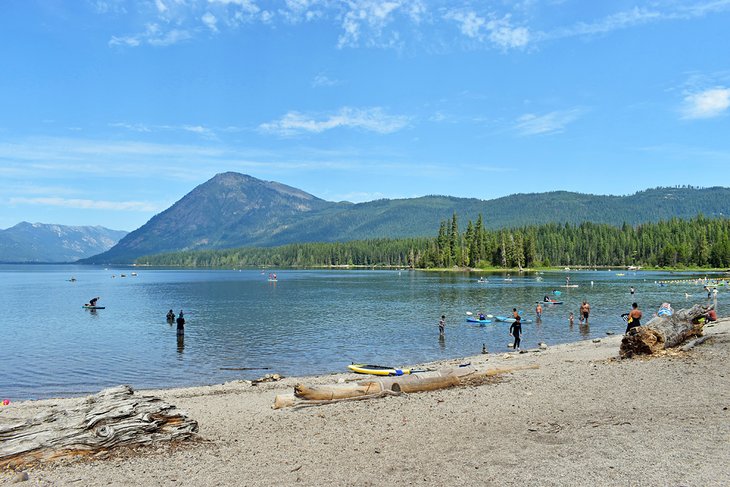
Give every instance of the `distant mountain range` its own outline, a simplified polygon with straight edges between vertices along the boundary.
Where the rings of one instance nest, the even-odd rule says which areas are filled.
[[[73,262],[83,258],[92,256],[110,249],[129,232],[108,229],[100,226],[69,226],[50,224],[22,222],[5,230],[0,230],[0,262],[7,263],[50,263]]]
[[[298,189],[274,182],[263,181],[247,175],[230,172],[219,174],[194,189],[175,204],[120,240],[118,244],[107,251],[81,261],[87,263],[130,263],[141,256],[171,251],[229,248],[243,246],[270,246],[300,242],[325,242],[387,237],[435,236],[441,220],[450,219],[455,212],[462,224],[482,214],[486,228],[512,227],[552,222],[563,223],[580,223],[586,221],[619,225],[623,223],[635,224],[673,218],[689,218],[701,213],[709,217],[730,215],[730,188],[653,188],[628,196],[601,196],[560,191],[534,194],[519,194],[491,200],[437,196],[390,200],[386,199],[357,204],[342,202],[328,202]]]

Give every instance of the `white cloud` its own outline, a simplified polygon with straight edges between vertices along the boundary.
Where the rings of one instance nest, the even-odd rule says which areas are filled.
[[[193,38],[192,32],[182,29],[176,29],[166,30],[156,23],[151,23],[146,26],[146,31],[135,35],[119,37],[113,35],[109,42],[109,46],[137,47],[144,43],[154,46],[164,47],[178,43]]]
[[[166,5],[164,4],[162,0],[155,0],[155,4],[157,9],[159,13],[164,14],[168,9]]]
[[[338,48],[359,46],[364,37],[367,37],[366,45],[370,47],[394,47],[400,43],[400,33],[395,30],[388,35],[384,35],[384,28],[394,22],[398,10],[402,10],[409,18],[413,18],[413,9],[409,0],[384,1],[380,0],[352,0],[346,3],[349,9],[345,12],[341,25],[344,33],[339,36],[337,44]]]
[[[213,32],[218,32],[218,29],[216,25],[217,23],[217,19],[214,15],[209,12],[206,12],[201,18],[202,22]]]
[[[580,22],[567,28],[559,29],[552,33],[547,35],[547,38],[555,38],[592,35],[607,33],[613,31],[660,20],[664,16],[661,12],[635,7],[633,9],[616,13],[608,16],[595,22]]]
[[[448,12],[444,18],[456,21],[460,24],[459,28],[462,34],[473,39],[483,40],[483,35],[480,30],[487,24],[486,19],[477,15],[473,10],[468,12]]]
[[[216,133],[214,129],[200,125],[150,125],[142,123],[114,122],[109,124],[110,127],[126,129],[133,132],[148,133],[159,131],[184,131],[198,134],[207,138],[216,138]],[[240,129],[233,127],[228,127],[224,129],[226,132],[240,131]]]
[[[312,87],[331,87],[340,84],[338,80],[330,78],[322,73],[316,75],[312,81]]]
[[[336,114],[327,115],[318,120],[311,116],[294,111],[288,113],[279,120],[262,124],[258,127],[261,131],[283,135],[294,135],[302,133],[318,133],[337,128],[356,128],[383,134],[393,133],[407,126],[409,119],[404,116],[389,115],[380,107],[361,109],[343,107]]]
[[[515,123],[515,128],[521,135],[542,135],[563,132],[566,126],[579,118],[582,112],[580,109],[570,109],[572,110],[556,111],[541,115],[537,115],[531,113],[520,116]]]
[[[717,88],[708,89],[701,92],[688,95],[684,99],[683,114],[683,118],[688,119],[692,119],[713,118],[724,114],[730,107],[730,88],[716,87]]]
[[[462,34],[468,38],[483,42],[487,40],[499,47],[503,49],[526,47],[530,40],[530,36],[528,28],[524,27],[513,27],[511,23],[511,15],[506,15],[501,18],[497,18],[492,13],[489,19],[478,14],[474,11],[463,11],[455,10],[446,12],[444,19],[454,21],[459,25],[459,29]]]
[[[407,0],[153,0],[143,3],[151,8],[136,9],[143,26],[155,26],[156,31],[142,26],[139,33],[111,36],[109,46],[135,47],[143,45],[167,46],[189,39],[206,31],[233,30],[257,23],[277,27],[281,24],[296,24],[302,22],[316,22],[339,29],[336,42],[337,48],[360,47],[401,48],[411,40],[423,45],[429,37],[438,43],[445,29],[449,29],[455,24],[464,38],[506,50],[519,48],[553,39],[580,36],[587,37],[659,22],[690,20],[730,10],[730,0],[710,0],[690,2],[664,1],[640,1],[639,5],[598,18],[591,16],[592,9],[582,9],[581,20],[571,25],[547,27],[543,32],[529,23],[561,18],[559,0],[544,2],[529,0],[518,2],[476,2],[468,0],[443,1]],[[102,15],[129,15],[122,0],[88,0],[95,10]],[[550,10],[557,10],[556,15],[551,15]]]
[[[153,212],[162,210],[159,206],[148,202],[130,201],[112,201],[81,199],[73,199],[54,197],[38,197],[34,198],[18,197],[8,199],[11,205],[24,204],[50,206],[81,209],[115,210],[122,211],[130,211]]]

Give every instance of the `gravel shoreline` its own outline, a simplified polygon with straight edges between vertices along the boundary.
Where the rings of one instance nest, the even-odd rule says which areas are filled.
[[[28,480],[24,485],[172,485],[179,486],[224,485],[250,486],[279,485],[538,485],[542,486],[623,485],[721,486],[730,482],[730,318],[704,328],[712,338],[688,352],[671,351],[656,357],[627,360],[617,359],[621,336],[608,336],[597,343],[590,341],[563,344],[528,353],[488,354],[426,365],[432,367],[469,362],[480,367],[504,368],[535,364],[540,368],[512,372],[486,384],[424,393],[298,409],[271,410],[275,394],[292,391],[294,383],[325,384],[357,378],[354,374],[338,374],[282,380],[253,386],[245,380],[220,385],[136,393],[156,395],[179,407],[200,423],[200,440],[177,446],[168,445],[110,454],[104,459],[54,462],[27,468]],[[29,418],[53,405],[64,408],[80,398],[18,402],[0,409],[0,420]],[[12,483],[17,473],[7,470],[0,472],[0,484]]]

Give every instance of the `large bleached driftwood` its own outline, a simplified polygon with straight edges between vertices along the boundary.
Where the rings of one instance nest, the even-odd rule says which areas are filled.
[[[338,401],[367,399],[402,393],[424,392],[453,387],[483,378],[511,372],[516,370],[537,368],[537,365],[528,366],[505,369],[477,369],[473,367],[466,367],[450,368],[434,371],[394,377],[376,377],[353,383],[312,386],[296,383],[294,393],[276,395],[273,409],[297,406],[319,405]]]
[[[80,404],[66,409],[54,408],[26,421],[14,421],[0,416],[0,467],[10,465],[16,466],[33,462],[73,456],[94,454],[121,446],[134,446],[189,439],[197,432],[198,424],[173,406],[153,396],[137,396],[130,386],[119,386],[104,390],[83,400]]]
[[[689,309],[684,309],[677,311],[671,316],[656,316],[644,325],[630,330],[628,334],[623,337],[620,349],[620,356],[627,358],[635,355],[652,354],[663,349],[678,346],[691,337],[702,336],[703,324],[692,323],[697,319],[707,314],[714,307],[696,304]]]

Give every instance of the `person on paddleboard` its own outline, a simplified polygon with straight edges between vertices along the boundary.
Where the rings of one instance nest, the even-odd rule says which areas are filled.
[[[101,297],[94,297],[89,300],[88,306],[93,307],[95,307],[97,302],[100,298]]]

